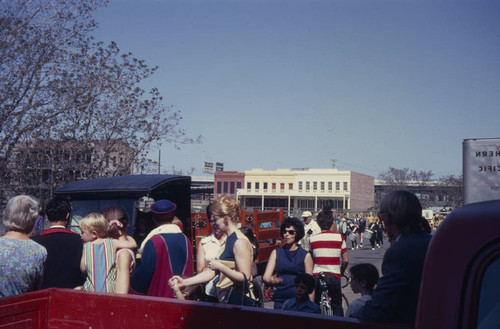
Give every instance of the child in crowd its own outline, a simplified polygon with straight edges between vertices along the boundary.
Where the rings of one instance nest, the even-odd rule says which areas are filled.
[[[82,271],[87,273],[87,278],[82,289],[88,291],[115,292],[116,270],[115,257],[117,249],[123,248],[134,249],[138,246],[133,239],[125,241],[107,238],[109,224],[107,219],[101,213],[92,213],[81,219],[79,226],[81,230],[81,237],[85,244],[82,256],[80,267]]]
[[[364,306],[366,302],[372,298],[373,290],[378,280],[379,276],[378,270],[374,265],[367,263],[363,263],[355,265],[350,268],[350,282],[351,288],[354,293],[361,293],[361,297],[353,301],[349,306],[345,314],[345,317],[349,317],[356,318],[358,313]]]
[[[294,281],[295,285],[295,298],[287,299],[282,306],[282,310],[321,314],[321,311],[318,305],[310,300],[309,295],[313,292],[315,285],[315,279],[310,274],[302,273],[297,275]]]

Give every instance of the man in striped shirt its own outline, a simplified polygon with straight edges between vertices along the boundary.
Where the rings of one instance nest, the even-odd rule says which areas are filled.
[[[323,271],[326,275],[326,282],[328,289],[328,293],[331,298],[331,304],[334,315],[343,316],[341,284],[340,282],[342,274],[346,268],[348,263],[347,247],[343,235],[335,231],[335,225],[332,211],[321,211],[317,217],[317,222],[322,231],[318,234],[310,238],[311,253],[312,253],[314,265],[313,270],[313,274],[316,278],[316,290],[315,299],[318,304],[321,295],[317,275]]]

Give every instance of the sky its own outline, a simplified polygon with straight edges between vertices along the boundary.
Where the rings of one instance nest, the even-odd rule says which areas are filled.
[[[107,7],[99,10],[95,16],[100,26],[93,34],[103,42],[115,41],[122,51],[130,52],[151,66],[159,66],[158,71],[143,84],[144,88],[158,87],[167,104],[182,112],[181,126],[189,137],[203,136],[202,144],[182,145],[179,151],[171,145],[161,146],[161,172],[194,170],[193,175],[202,175],[203,162],[223,162],[224,170],[241,172],[255,168],[274,170],[280,168],[331,168],[335,159],[335,168],[354,171],[376,177],[391,167],[434,172],[434,179],[447,175],[460,175],[462,170],[462,143],[464,139],[500,137],[500,1],[494,1],[296,0],[140,0],[111,0]]]

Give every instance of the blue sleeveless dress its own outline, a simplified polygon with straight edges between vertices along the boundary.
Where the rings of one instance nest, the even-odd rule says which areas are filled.
[[[276,270],[277,276],[283,279],[283,282],[277,286],[274,296],[274,309],[281,309],[284,301],[291,298],[295,298],[294,281],[296,276],[301,273],[305,273],[305,268],[304,261],[308,252],[299,246],[297,250],[291,251],[282,247],[276,249]]]

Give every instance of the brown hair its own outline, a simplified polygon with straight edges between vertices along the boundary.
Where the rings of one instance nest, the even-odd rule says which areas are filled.
[[[416,195],[408,191],[401,190],[391,192],[385,196],[381,203],[380,208],[381,213],[387,215],[395,224],[398,229],[403,233],[424,231],[421,225],[422,213],[422,207],[419,200]]]
[[[124,208],[120,206],[111,206],[101,211],[102,215],[106,218],[109,223],[109,227],[108,231],[107,236],[112,238],[117,239],[126,231],[129,220],[128,216]]]

